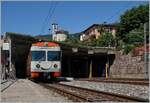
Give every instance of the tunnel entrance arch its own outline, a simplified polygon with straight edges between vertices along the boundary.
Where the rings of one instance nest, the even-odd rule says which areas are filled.
[[[11,67],[14,67],[13,71],[11,72],[13,72],[15,77],[20,78],[25,78],[27,77],[26,73],[27,61],[28,56],[31,44],[34,42],[37,42],[35,41],[37,40],[32,37],[27,35],[17,34],[19,33],[6,32],[4,40],[9,43],[11,42]]]

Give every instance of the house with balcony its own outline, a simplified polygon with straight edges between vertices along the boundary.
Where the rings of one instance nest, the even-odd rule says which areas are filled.
[[[90,41],[92,37],[93,38],[98,39],[104,32],[108,32],[111,33],[115,38],[116,33],[116,29],[115,25],[111,24],[94,24],[92,25],[85,30],[84,30],[80,36],[80,41]]]

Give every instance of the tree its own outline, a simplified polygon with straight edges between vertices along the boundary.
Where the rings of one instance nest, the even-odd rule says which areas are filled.
[[[123,53],[126,54],[130,53],[135,47],[133,44],[129,44],[125,45],[123,49]]]
[[[135,7],[130,10],[127,10],[120,18],[120,23],[117,25],[118,29],[118,35],[122,38],[124,38],[126,34],[130,32],[132,30],[136,28],[138,28],[142,25],[147,22],[149,22],[149,4],[145,4],[147,5],[140,5],[139,7]]]
[[[130,32],[130,33],[126,35],[124,40],[126,44],[143,44],[144,42],[144,35],[141,34],[143,33],[138,32],[134,31],[136,32]]]
[[[122,37],[122,39],[117,37],[116,40],[117,38],[116,42],[117,40],[117,48],[118,50],[123,49],[124,53],[127,54],[133,50],[135,46],[139,46],[143,44],[144,42],[144,37],[143,33],[144,35],[143,26],[141,26],[141,27],[137,29],[137,28],[132,30],[128,33],[126,35],[125,34],[123,39]]]
[[[115,46],[115,40],[114,36],[110,33],[106,33],[108,32],[104,33],[96,40],[96,46]]]

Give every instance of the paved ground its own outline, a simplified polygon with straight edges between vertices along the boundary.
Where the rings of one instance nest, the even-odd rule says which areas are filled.
[[[26,79],[19,79],[8,88],[2,92],[1,93],[1,101],[4,102],[67,102],[71,101],[67,99],[67,98],[60,95],[54,92],[50,91],[39,85]]]
[[[16,80],[9,79],[7,80],[1,80],[1,92],[2,92],[14,83]]]

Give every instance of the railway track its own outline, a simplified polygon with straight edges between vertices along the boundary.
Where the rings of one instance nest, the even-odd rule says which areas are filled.
[[[145,99],[132,97],[116,94],[100,91],[96,91],[96,90],[89,89],[78,87],[62,84],[47,84],[41,83],[43,84],[39,84],[41,85],[48,89],[50,89],[54,91],[58,92],[58,93],[63,95],[66,96],[72,100],[76,102],[95,102],[108,101],[112,101],[127,102],[147,102],[150,100]]]
[[[144,85],[149,86],[149,80],[142,80],[128,79],[130,80],[124,79],[103,79],[94,78],[90,79],[78,79],[76,80],[83,81],[95,82],[99,82],[110,83],[119,83],[126,84],[139,85]]]

